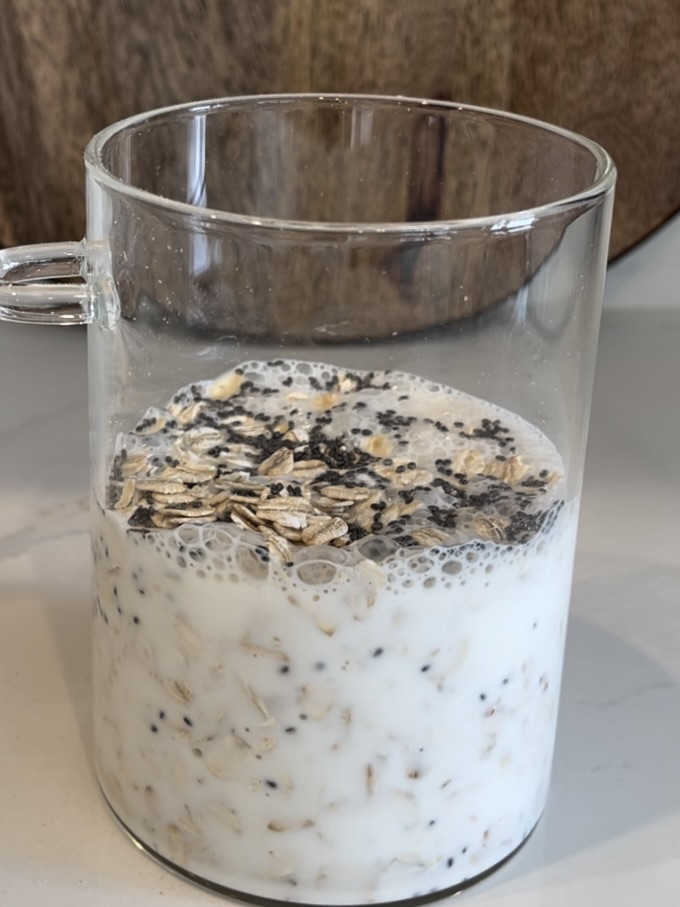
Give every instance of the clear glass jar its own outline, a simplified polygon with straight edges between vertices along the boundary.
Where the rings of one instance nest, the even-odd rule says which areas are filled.
[[[520,847],[539,820],[548,790],[615,172],[607,153],[585,138],[525,118],[441,102],[353,96],[273,96],[220,100],[148,113],[109,127],[93,139],[86,152],[88,220],[86,241],[0,252],[0,317],[89,324],[94,576],[94,703],[96,762],[104,798],[132,838],[165,865],[213,889],[249,899],[354,905],[447,895],[485,875]],[[81,270],[86,285],[40,283]]]

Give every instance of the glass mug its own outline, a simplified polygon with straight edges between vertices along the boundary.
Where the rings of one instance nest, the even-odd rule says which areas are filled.
[[[444,896],[484,876],[522,846],[541,816],[548,790],[615,174],[607,152],[582,137],[526,118],[449,103],[385,97],[292,95],[231,98],[145,113],[104,129],[87,148],[87,239],[0,252],[0,314],[5,320],[88,324],[95,597],[93,675],[96,766],[104,797],[126,831],[146,852],[194,882],[245,899],[352,905]],[[85,283],[53,283],[80,274]]]

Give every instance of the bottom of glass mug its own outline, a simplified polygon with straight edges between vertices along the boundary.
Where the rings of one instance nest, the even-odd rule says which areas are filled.
[[[361,907],[374,904],[386,907],[416,907],[455,895],[477,884],[492,875],[512,859],[522,849],[533,834],[540,818],[517,847],[494,865],[456,885],[419,895],[398,899],[382,900],[378,898],[373,899],[349,901],[344,904],[317,899],[280,899],[254,894],[214,882],[179,866],[153,849],[134,833],[118,815],[100,785],[102,796],[115,821],[135,846],[161,866],[183,880],[210,892],[249,904],[263,905],[261,907],[279,907],[284,904],[294,907]]]

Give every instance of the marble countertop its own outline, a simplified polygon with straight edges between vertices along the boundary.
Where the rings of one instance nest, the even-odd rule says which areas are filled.
[[[610,269],[597,372],[553,782],[548,812],[525,848],[506,867],[455,901],[470,907],[632,907],[647,902],[659,907],[677,907],[680,897],[680,381],[680,217]],[[93,773],[90,714],[89,544],[87,534],[87,442],[85,334],[78,329],[0,325],[0,693],[2,697],[0,748],[0,905],[28,907],[197,907],[225,902],[172,876],[136,850],[114,824],[100,797]]]

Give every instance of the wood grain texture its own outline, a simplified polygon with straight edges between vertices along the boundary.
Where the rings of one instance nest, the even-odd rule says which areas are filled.
[[[94,131],[128,114],[176,102],[225,95],[299,90],[397,93],[461,101],[517,111],[575,129],[601,142],[613,154],[620,172],[611,249],[613,257],[635,243],[680,209],[680,8],[675,0],[448,0],[181,0],[3,0],[0,21],[0,245],[81,237],[84,231],[83,148]]]
[[[592,0],[545,3],[540,0],[515,0],[525,21],[513,16],[513,59],[510,76],[512,109],[571,128],[600,142],[613,156],[620,171],[611,246],[613,255],[626,250],[680,209],[680,6],[676,0]]]

